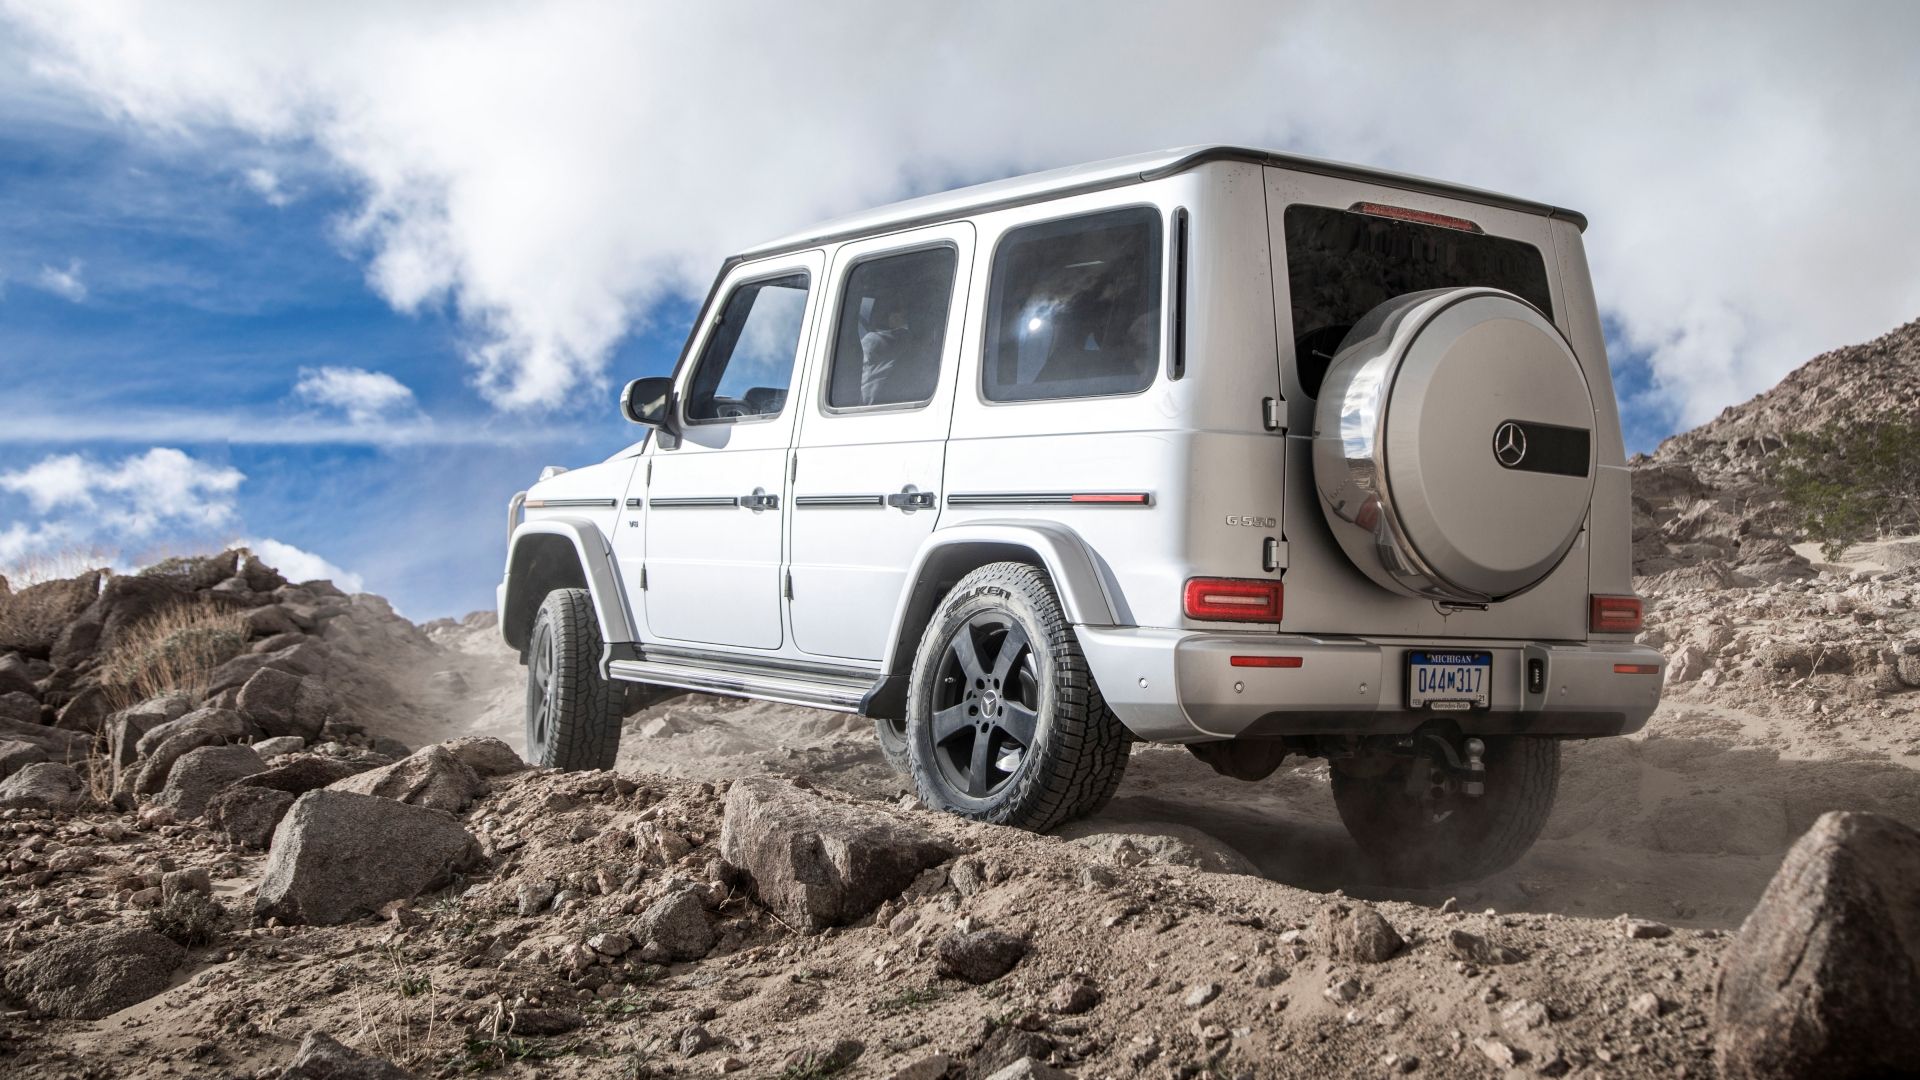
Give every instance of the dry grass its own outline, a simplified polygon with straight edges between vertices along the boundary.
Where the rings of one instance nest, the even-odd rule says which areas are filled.
[[[31,554],[0,565],[0,577],[5,579],[13,592],[48,581],[76,577],[91,570],[119,565],[119,553],[114,549],[95,547],[74,547],[54,552]]]
[[[120,709],[168,692],[183,691],[198,696],[204,693],[214,669],[243,652],[246,646],[245,612],[203,603],[185,603],[166,609],[136,626],[103,657],[96,673],[113,709]]]

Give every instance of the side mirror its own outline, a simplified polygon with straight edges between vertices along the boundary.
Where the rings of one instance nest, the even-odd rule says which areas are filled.
[[[673,380],[667,377],[648,377],[634,380],[627,385],[621,397],[621,411],[623,416],[631,422],[655,428],[669,429],[672,414]]]

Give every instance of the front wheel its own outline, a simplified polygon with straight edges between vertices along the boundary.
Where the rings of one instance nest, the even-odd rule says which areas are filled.
[[[1557,788],[1561,744],[1554,739],[1516,736],[1486,739],[1484,793],[1473,797],[1453,788],[1436,797],[1422,776],[1409,776],[1410,771],[1429,767],[1424,758],[1397,758],[1386,768],[1335,767],[1331,780],[1337,811],[1351,836],[1394,886],[1424,887],[1482,878],[1512,865],[1530,848],[1548,821]]]
[[[549,593],[540,606],[529,638],[526,725],[527,759],[534,764],[566,770],[612,769],[617,755],[625,694],[622,684],[603,677],[598,667],[604,650],[598,619],[590,596],[585,589],[560,589]]]
[[[1115,791],[1124,772],[1129,748],[1125,728],[1105,705],[1048,579],[1037,568],[1017,563],[995,563],[970,573],[942,600],[922,638],[912,671],[905,731],[911,774],[924,804],[976,820],[1040,831],[1098,810]]]

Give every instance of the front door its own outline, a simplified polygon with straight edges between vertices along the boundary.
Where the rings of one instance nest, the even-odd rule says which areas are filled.
[[[844,246],[835,253],[833,277],[813,355],[823,356],[807,394],[793,466],[790,617],[796,646],[821,657],[873,660],[881,658],[910,563],[939,516],[945,452],[972,252],[973,228],[961,223]]]
[[[788,458],[797,410],[789,399],[797,359],[810,332],[813,289],[823,261],[819,252],[807,252],[743,266],[728,277],[677,385],[679,441],[669,450],[664,439],[653,449],[646,501],[645,609],[650,639],[772,650],[782,646],[782,526]]]

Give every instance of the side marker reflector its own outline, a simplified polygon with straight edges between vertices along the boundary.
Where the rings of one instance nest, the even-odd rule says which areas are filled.
[[[1616,664],[1612,666],[1615,674],[1623,674],[1653,675],[1660,673],[1660,666],[1656,664]]]
[[[1235,655],[1230,657],[1230,665],[1236,667],[1295,669],[1302,667],[1303,658],[1299,656],[1253,656]]]

